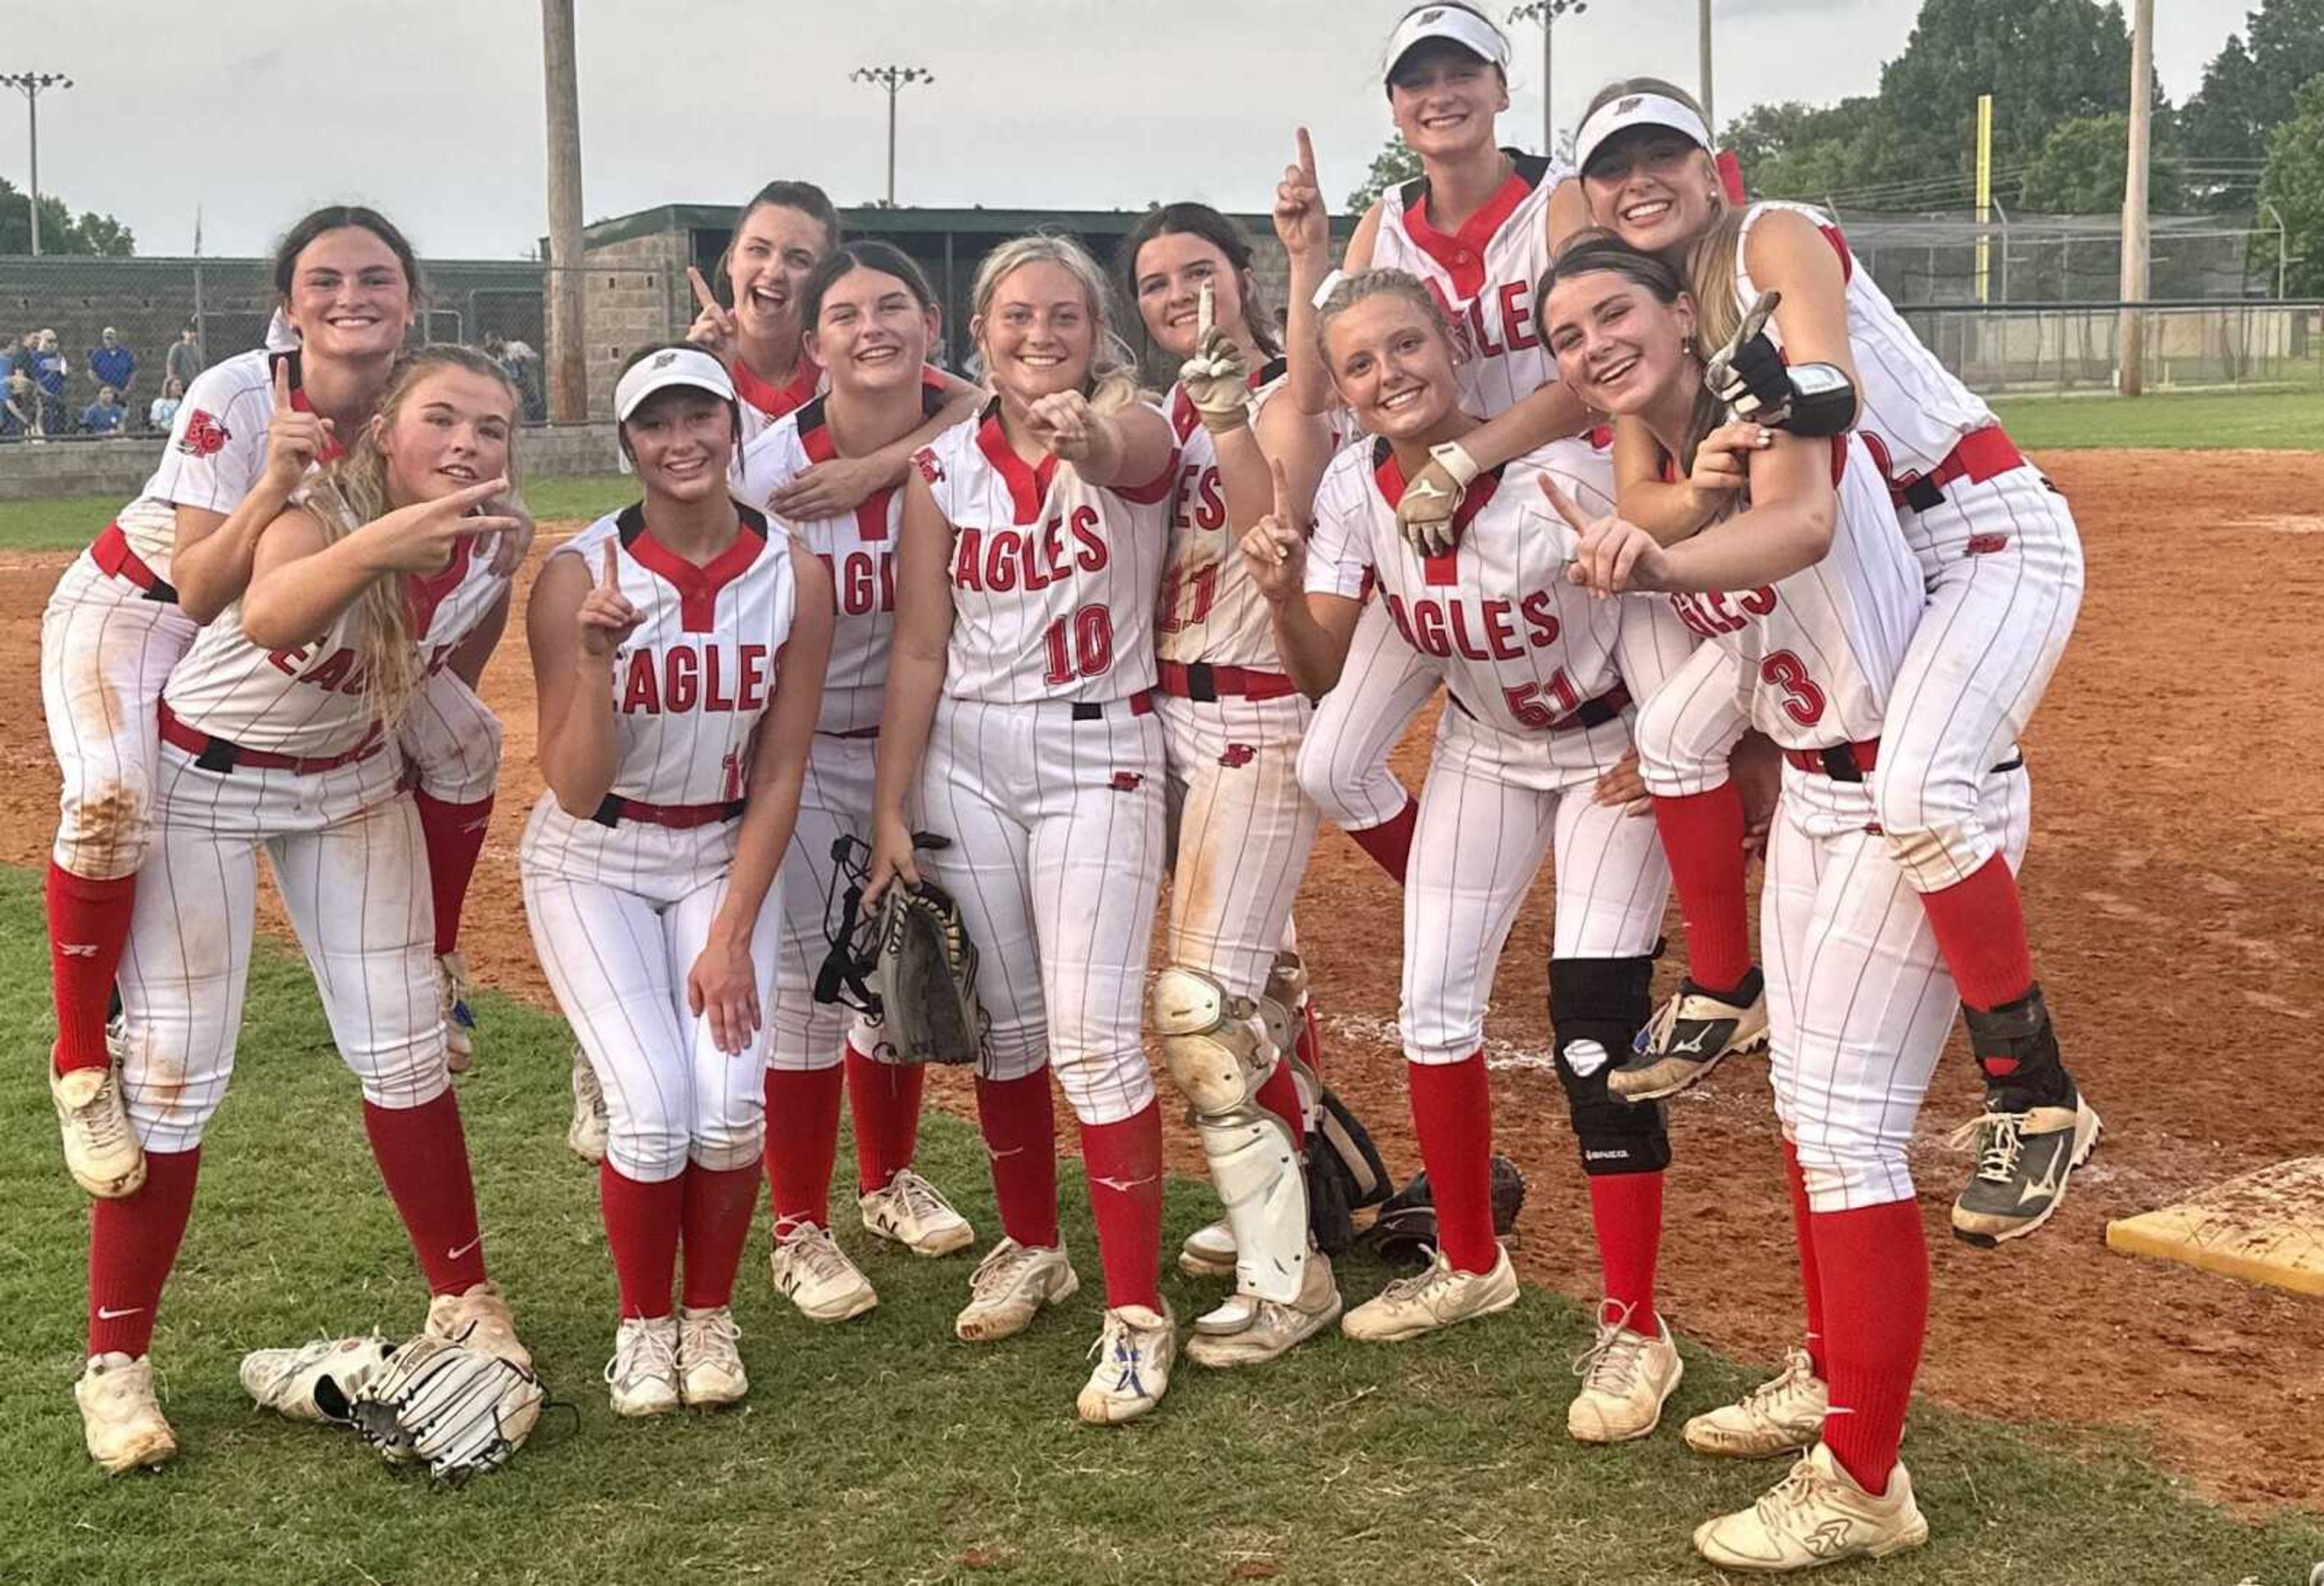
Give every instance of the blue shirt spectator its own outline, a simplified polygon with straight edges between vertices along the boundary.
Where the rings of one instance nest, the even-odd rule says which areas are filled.
[[[84,410],[81,415],[81,425],[84,430],[92,434],[115,434],[120,432],[127,411],[120,405],[114,388],[107,386],[100,390],[97,401]]]
[[[148,421],[150,429],[166,434],[171,429],[176,412],[182,404],[183,388],[181,383],[173,377],[165,381],[162,394],[155,399],[149,408]]]
[[[93,382],[101,387],[110,387],[125,399],[131,390],[137,366],[137,359],[132,351],[120,344],[115,327],[106,327],[101,334],[101,345],[88,352],[88,367]]]
[[[58,335],[52,329],[42,331],[30,372],[37,385],[48,396],[60,398],[63,395],[69,373],[68,362],[58,349]]]

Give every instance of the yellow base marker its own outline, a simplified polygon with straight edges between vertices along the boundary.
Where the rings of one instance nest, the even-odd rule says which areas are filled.
[[[2280,1163],[2219,1184],[2174,1205],[2108,1223],[2107,1245],[2118,1251],[2168,1259],[2209,1271],[2300,1293],[2324,1296],[2324,1156]]]

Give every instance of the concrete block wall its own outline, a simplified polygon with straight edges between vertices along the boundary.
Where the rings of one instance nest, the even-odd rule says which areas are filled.
[[[693,318],[692,294],[684,272],[690,260],[683,233],[659,232],[588,249],[584,303],[588,410],[593,418],[610,418],[613,389],[623,364],[638,347],[671,339],[683,333]]]

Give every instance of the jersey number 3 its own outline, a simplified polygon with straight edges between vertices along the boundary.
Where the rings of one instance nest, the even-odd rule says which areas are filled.
[[[1795,653],[1782,650],[1763,657],[1759,669],[1763,682],[1784,692],[1780,708],[1794,722],[1804,727],[1821,721],[1826,704],[1824,691],[1811,679],[1806,666]]]

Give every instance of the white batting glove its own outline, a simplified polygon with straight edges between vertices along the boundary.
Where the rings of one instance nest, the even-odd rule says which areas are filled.
[[[1451,553],[1458,542],[1452,521],[1467,488],[1481,470],[1459,441],[1443,443],[1431,448],[1431,460],[1406,486],[1397,507],[1397,524],[1406,541],[1424,557]]]

